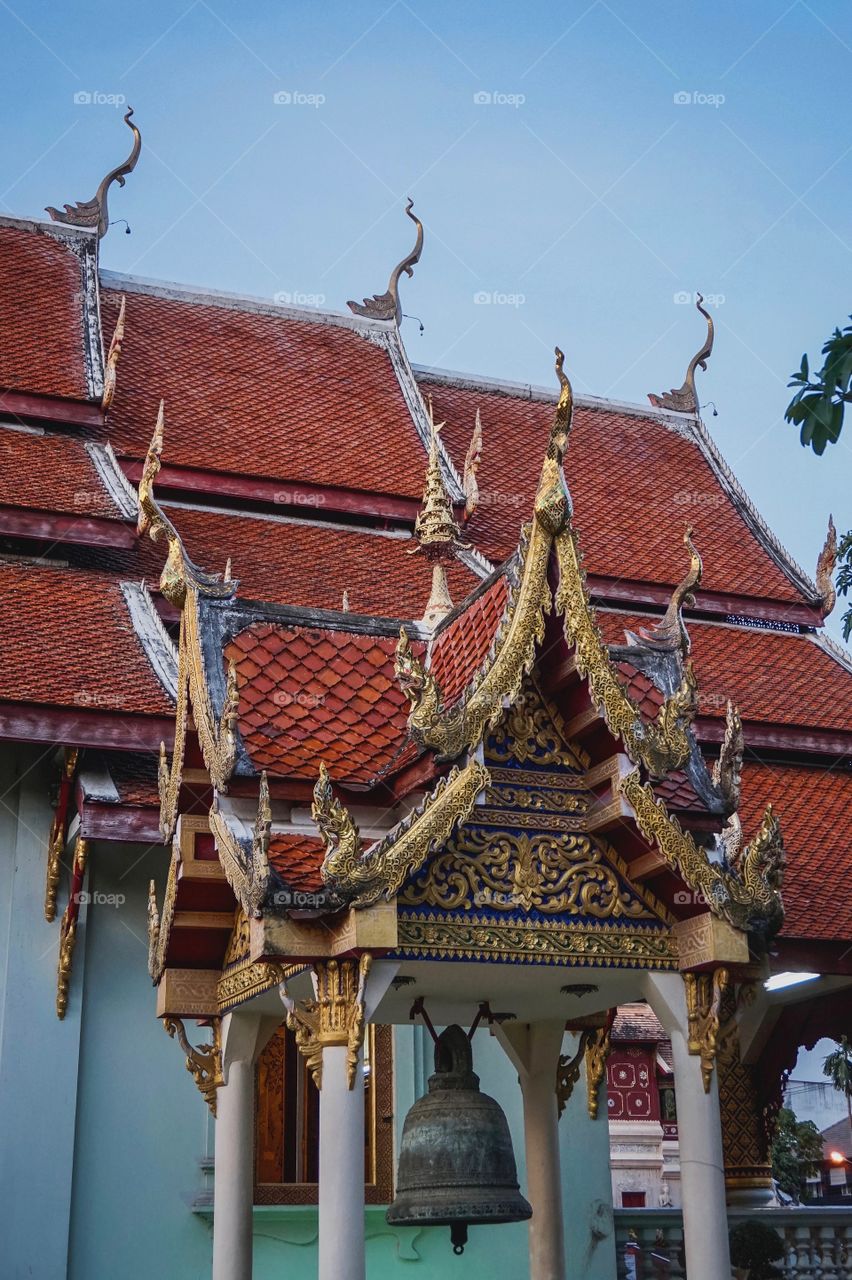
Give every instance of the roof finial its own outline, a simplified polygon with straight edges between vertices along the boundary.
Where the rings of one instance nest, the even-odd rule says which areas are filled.
[[[708,359],[712,353],[714,340],[714,323],[708,311],[702,306],[704,298],[699,292],[696,296],[696,306],[707,322],[707,336],[703,346],[690,361],[684,382],[679,389],[673,389],[660,395],[649,394],[648,398],[651,404],[659,408],[696,415],[700,412],[695,384],[695,374],[698,367],[706,371]]]
[[[836,528],[830,514],[825,542],[818,558],[816,569],[816,583],[820,597],[820,608],[824,619],[832,612],[836,602],[836,592],[833,581],[833,577],[837,559],[838,550]]]
[[[341,611],[346,612],[350,611],[349,593],[347,589],[344,589],[342,597]]]
[[[103,238],[109,227],[108,202],[108,192],[112,182],[117,182],[119,186],[125,186],[125,178],[135,167],[141,151],[141,134],[137,126],[132,122],[133,108],[129,107],[124,117],[124,121],[132,131],[134,139],[131,151],[126,160],[107,174],[100,184],[95,195],[91,200],[64,205],[64,213],[52,207],[45,208],[52,220],[80,227],[97,227],[98,239]]]
[[[638,629],[638,637],[631,632],[625,632],[634,642],[659,649],[679,651],[684,661],[688,656],[692,647],[682,616],[683,605],[690,607],[695,603],[693,591],[700,583],[703,570],[702,559],[692,540],[693,526],[686,526],[683,541],[690,555],[690,568],[681,583],[674,589],[664,616],[659,622],[651,627]]]
[[[414,534],[418,544],[411,553],[423,552],[433,567],[432,590],[423,620],[425,625],[433,626],[453,608],[448,587],[445,566],[455,560],[456,552],[466,546],[460,535],[459,527],[454,517],[452,505],[442,478],[438,448],[438,435],[443,425],[435,423],[431,395],[429,399],[430,439],[428,462],[421,509],[415,521]]]
[[[116,386],[117,366],[121,353],[125,330],[126,297],[122,294],[118,317],[109,348],[105,369],[101,408],[104,412],[109,409],[114,397]]]
[[[399,325],[402,317],[401,304],[399,297],[399,281],[403,271],[411,278],[414,265],[419,261],[423,245],[423,227],[419,218],[413,214],[413,199],[409,197],[407,202],[406,213],[417,226],[417,234],[414,248],[391,272],[387,291],[383,294],[365,298],[361,304],[351,300],[346,303],[354,314],[370,319],[393,320]]]
[[[479,490],[476,476],[482,452],[482,431],[480,410],[477,406],[474,427],[464,464],[463,485],[465,496],[465,503],[464,516],[465,521],[469,519],[478,505],[479,501]]]

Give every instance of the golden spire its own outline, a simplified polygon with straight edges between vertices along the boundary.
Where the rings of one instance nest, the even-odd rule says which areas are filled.
[[[479,490],[476,476],[482,452],[482,431],[480,410],[477,406],[474,427],[464,464],[463,485],[465,496],[464,520],[469,519],[478,505],[479,501]]]
[[[817,562],[816,573],[816,583],[820,597],[820,606],[823,617],[827,617],[832,611],[836,602],[836,592],[833,582],[833,576],[837,560],[838,550],[836,528],[830,514],[825,542]]]
[[[431,396],[429,400],[430,442],[426,478],[421,509],[415,521],[414,534],[418,544],[411,553],[423,552],[433,567],[432,590],[422,622],[433,628],[453,607],[448,586],[445,566],[454,561],[457,551],[465,547],[441,473],[438,443],[438,435],[444,423],[435,424]]]
[[[121,354],[125,330],[126,297],[122,294],[117,321],[108,352],[104,375],[104,384],[101,403],[101,410],[106,411],[110,406],[114,397],[116,386],[117,365]]]

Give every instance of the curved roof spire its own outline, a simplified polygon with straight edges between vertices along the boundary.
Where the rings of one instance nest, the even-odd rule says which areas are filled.
[[[420,260],[423,244],[423,226],[421,220],[412,212],[414,200],[410,196],[407,201],[406,212],[417,227],[417,233],[414,249],[398,263],[391,272],[386,293],[365,298],[361,304],[351,300],[346,303],[354,314],[370,319],[393,320],[399,325],[402,317],[401,304],[399,297],[399,281],[403,272],[411,278],[414,266]]]
[[[682,387],[658,395],[649,393],[648,398],[651,404],[659,408],[698,415],[699,407],[695,383],[695,374],[698,367],[706,372],[707,362],[712,352],[714,340],[714,323],[709,313],[702,305],[704,300],[702,294],[696,294],[696,308],[707,321],[707,335],[703,345],[690,361]]]
[[[130,153],[125,161],[110,171],[101,182],[94,197],[90,200],[76,203],[75,205],[65,204],[63,213],[54,207],[47,207],[46,211],[54,221],[80,227],[97,227],[99,240],[105,235],[109,226],[108,203],[108,191],[113,182],[117,182],[119,186],[125,186],[125,176],[132,172],[136,165],[141,151],[141,133],[132,119],[134,113],[132,107],[128,107],[124,120],[133,134],[133,143]]]

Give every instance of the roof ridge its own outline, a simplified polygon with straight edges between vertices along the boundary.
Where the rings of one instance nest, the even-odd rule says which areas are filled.
[[[846,646],[841,644],[825,632],[811,633],[808,638],[836,661],[848,672],[852,675],[852,652]]]
[[[700,416],[689,419],[691,434],[744,521],[777,566],[804,596],[808,603],[813,605],[821,599],[821,593],[814,582],[787,550],[765,520],[727,462]]]

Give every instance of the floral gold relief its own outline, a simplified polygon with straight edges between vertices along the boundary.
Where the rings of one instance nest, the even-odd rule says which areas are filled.
[[[358,960],[329,960],[313,964],[316,994],[313,1000],[293,1001],[287,1015],[287,1026],[293,1033],[318,1089],[322,1089],[323,1051],[326,1046],[344,1046],[347,1050],[347,1083],[350,1090],[354,1087],[359,1055],[363,1046],[365,1030],[364,989],[373,958],[366,954]]]

